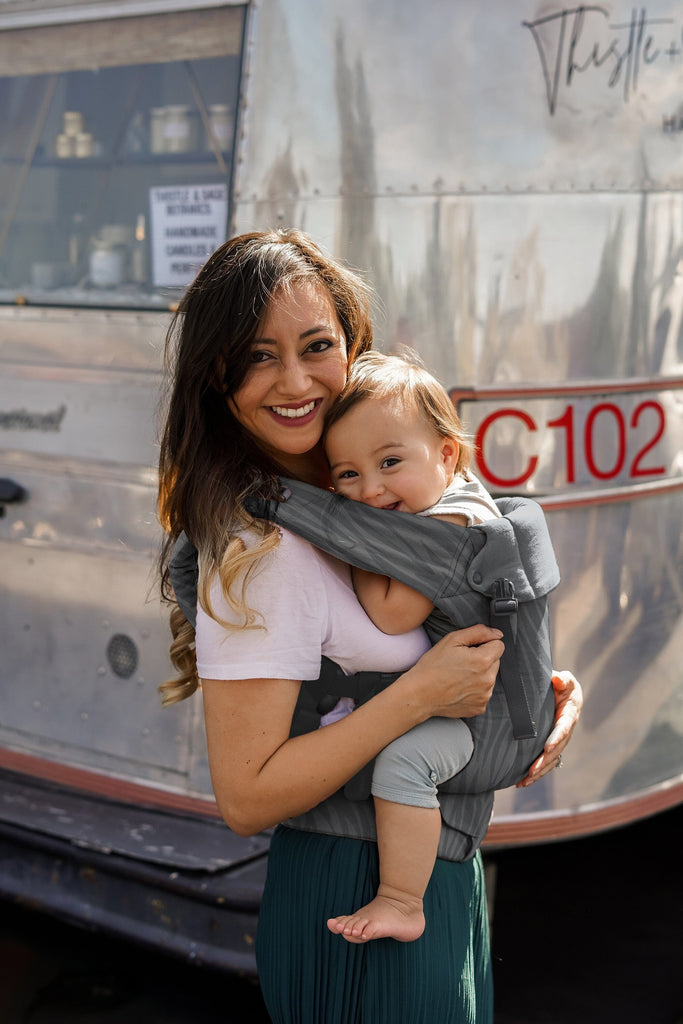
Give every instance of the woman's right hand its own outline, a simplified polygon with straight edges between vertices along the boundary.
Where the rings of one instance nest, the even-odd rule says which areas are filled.
[[[447,634],[419,659],[415,666],[400,678],[414,688],[414,699],[426,713],[424,718],[435,717],[464,718],[473,717],[484,712],[493,691],[504,647],[501,631],[479,624]]]

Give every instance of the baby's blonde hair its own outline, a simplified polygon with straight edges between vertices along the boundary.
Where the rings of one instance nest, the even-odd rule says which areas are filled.
[[[439,437],[454,440],[459,448],[455,473],[462,473],[469,467],[473,444],[462,425],[454,405],[444,388],[424,367],[413,352],[407,349],[403,355],[390,355],[369,351],[358,357],[351,367],[345,387],[331,408],[326,418],[325,431],[340,420],[357,404],[364,399],[373,398],[395,402],[406,408],[416,410]]]

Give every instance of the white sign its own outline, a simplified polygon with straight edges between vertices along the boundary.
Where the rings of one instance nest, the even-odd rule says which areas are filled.
[[[151,233],[151,246],[153,281],[155,287],[185,287],[217,247],[225,241],[227,217],[228,193],[227,184],[220,183],[185,187],[154,187],[150,189]]]

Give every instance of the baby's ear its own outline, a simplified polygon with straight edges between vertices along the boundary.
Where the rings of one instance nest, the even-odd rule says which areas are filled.
[[[448,471],[455,472],[458,462],[460,447],[456,440],[452,438],[443,438],[441,446],[441,455],[444,466]]]

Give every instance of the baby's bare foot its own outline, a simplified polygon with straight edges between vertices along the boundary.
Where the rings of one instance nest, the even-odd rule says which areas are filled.
[[[330,919],[327,923],[329,930],[341,935],[349,942],[362,943],[372,939],[390,937],[403,942],[415,941],[423,933],[425,925],[422,899],[400,891],[391,887],[380,885],[377,895],[371,902],[353,914]]]

